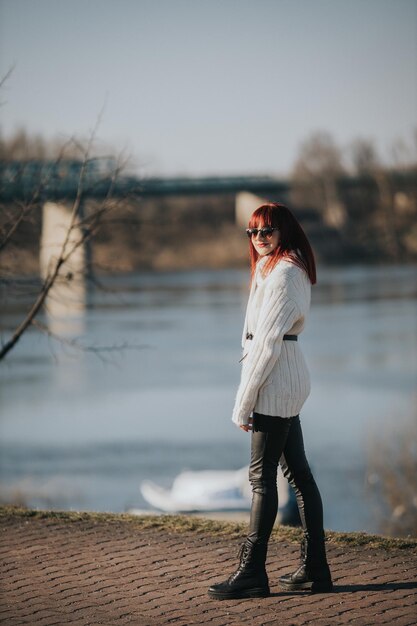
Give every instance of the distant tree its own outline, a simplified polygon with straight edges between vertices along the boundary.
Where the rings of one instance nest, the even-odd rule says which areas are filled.
[[[337,179],[345,173],[342,156],[342,152],[335,142],[330,133],[323,131],[319,131],[310,136],[306,141],[301,144],[292,174],[293,181],[298,190],[298,197],[303,196],[303,187],[305,191],[304,205],[313,194],[315,203],[321,208],[325,222],[332,226],[340,228],[344,223],[346,217],[343,206],[338,198]]]
[[[358,138],[342,150],[328,132],[315,132],[302,143],[292,173],[292,194],[295,205],[319,210],[326,224],[337,229],[341,241],[352,254],[372,258],[382,258],[393,261],[400,261],[405,258],[415,258],[417,251],[417,226],[414,221],[417,213],[417,129],[414,136],[415,146],[402,140],[394,141],[389,151],[389,161],[383,161],[371,139]]]
[[[350,149],[350,153],[355,175],[359,177],[366,177],[373,181],[376,186],[378,194],[378,205],[377,220],[375,225],[377,230],[383,241],[387,256],[393,260],[399,260],[401,253],[401,244],[396,220],[394,199],[395,195],[395,186],[393,182],[392,171],[388,168],[383,166],[373,142],[370,140],[359,138],[352,142]],[[400,144],[398,142],[397,151]]]
[[[372,175],[377,167],[379,167],[379,158],[373,142],[362,138],[358,138],[351,143],[350,149],[350,153],[353,169],[353,174],[357,176]]]
[[[302,176],[319,177],[325,175],[339,176],[344,173],[342,152],[329,132],[323,131],[319,131],[314,133],[300,145],[299,154],[294,167],[294,173]]]

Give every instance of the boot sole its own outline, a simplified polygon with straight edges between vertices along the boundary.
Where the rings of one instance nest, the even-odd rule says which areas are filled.
[[[235,592],[223,593],[209,590],[208,594],[210,598],[220,600],[234,599],[257,598],[265,598],[270,596],[270,589],[254,588],[249,590],[243,590],[239,592]]]
[[[279,582],[279,588],[283,590],[292,591],[309,591],[312,593],[330,593],[334,591],[333,582],[312,582],[298,583],[289,583]]]

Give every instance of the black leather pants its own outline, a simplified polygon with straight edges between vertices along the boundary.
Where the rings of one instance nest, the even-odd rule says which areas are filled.
[[[303,529],[312,541],[322,543],[323,539],[323,510],[321,497],[305,455],[302,433],[299,416],[289,418],[273,417],[254,413],[251,449],[251,460],[249,472],[249,479],[252,486],[252,505],[248,538],[254,543],[267,544],[276,518],[278,506],[277,483],[277,468],[280,463],[284,474],[295,490],[299,510]]]

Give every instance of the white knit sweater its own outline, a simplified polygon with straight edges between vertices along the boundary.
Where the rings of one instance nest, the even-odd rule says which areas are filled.
[[[292,334],[299,335],[303,329],[310,304],[311,284],[306,272],[289,261],[281,260],[265,278],[260,273],[265,260],[265,256],[258,263],[252,284],[247,307],[242,339],[243,354],[241,380],[236,397],[232,420],[238,425],[246,425],[253,411],[267,415],[285,417],[297,416],[310,392],[310,376],[298,341],[283,341],[284,334]],[[248,332],[254,335],[252,340],[245,339]]]

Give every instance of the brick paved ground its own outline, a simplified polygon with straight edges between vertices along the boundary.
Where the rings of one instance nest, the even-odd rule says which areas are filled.
[[[272,596],[265,599],[218,601],[210,600],[206,593],[208,586],[233,570],[240,540],[205,532],[177,532],[162,528],[146,528],[121,520],[98,520],[85,518],[76,521],[48,518],[42,519],[11,514],[0,517],[1,557],[0,622],[11,626],[23,624],[56,625],[70,624],[85,625],[111,624],[148,626],[207,624],[214,626],[269,625],[335,625],[342,624],[406,626],[417,623],[416,590],[416,549],[358,547],[329,543],[328,554],[336,586],[336,593],[316,595],[280,592],[277,583],[279,575],[295,567],[298,557],[298,545],[284,541],[272,542],[268,560]]]

